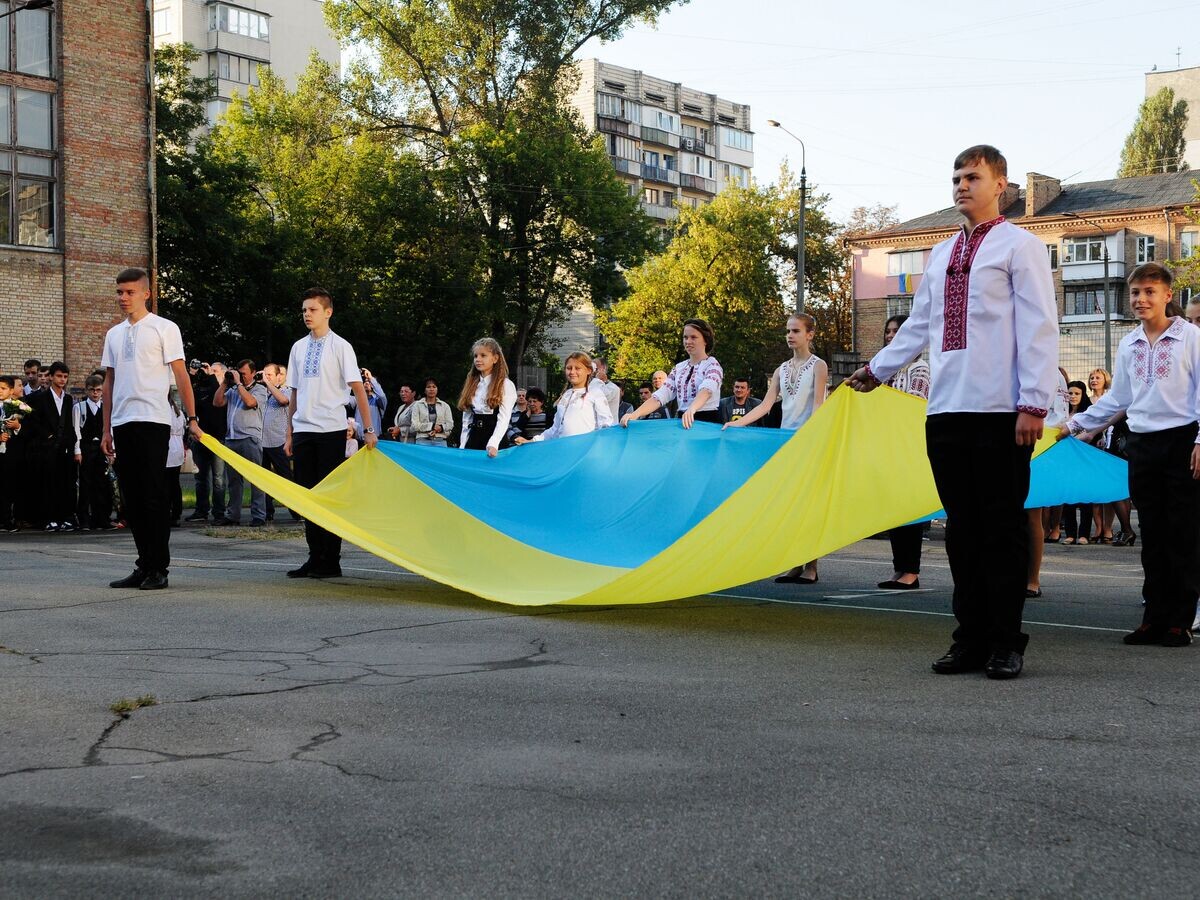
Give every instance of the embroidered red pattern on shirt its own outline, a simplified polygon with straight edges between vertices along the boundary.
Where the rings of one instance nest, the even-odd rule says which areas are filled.
[[[967,347],[967,319],[970,269],[974,258],[983,240],[993,227],[1005,221],[1004,215],[975,227],[968,240],[965,236],[965,231],[960,231],[952,250],[944,291],[944,318],[942,352],[962,350]]]

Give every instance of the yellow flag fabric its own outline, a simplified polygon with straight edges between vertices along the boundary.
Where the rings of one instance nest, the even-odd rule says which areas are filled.
[[[931,515],[941,507],[924,450],[925,401],[885,388],[866,395],[838,389],[804,428],[791,435],[752,435],[759,428],[684,432],[676,423],[635,423],[630,428],[554,441],[573,454],[559,470],[548,443],[509,449],[500,454],[524,454],[518,462],[540,472],[538,452],[545,452],[546,481],[578,481],[589,462],[587,441],[610,440],[631,484],[640,477],[634,466],[658,468],[639,473],[652,480],[658,470],[675,479],[695,478],[696,490],[712,495],[723,479],[742,478],[681,526],[679,534],[668,534],[645,560],[604,552],[604,541],[590,540],[586,497],[561,510],[554,531],[579,536],[588,552],[552,552],[513,535],[521,529],[521,510],[508,510],[509,533],[484,520],[489,486],[512,491],[500,463],[476,452],[407,447],[360,451],[313,489],[305,489],[242,458],[207,435],[204,444],[253,483],[307,519],[382,558],[441,583],[501,603],[531,606],[551,604],[606,605],[645,604],[704,594],[767,577],[884,530]],[[712,449],[704,473],[662,464],[664,434],[675,444],[704,440]],[[597,528],[655,527],[654,491],[646,491]],[[727,476],[749,441],[778,440],[763,464],[746,475]],[[441,493],[430,486],[436,466],[456,465]],[[659,431],[655,453],[638,453],[653,431],[639,425],[672,426],[676,431]],[[454,489],[478,501],[477,515],[445,496]],[[404,467],[405,459],[427,474],[420,477]],[[1048,434],[1037,451],[1054,443]],[[610,491],[622,491],[619,479]]]

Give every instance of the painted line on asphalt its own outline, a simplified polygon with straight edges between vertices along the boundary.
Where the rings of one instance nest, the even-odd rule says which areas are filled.
[[[708,596],[792,605],[854,610],[885,612],[953,618],[953,614],[944,612],[847,604],[814,600],[804,601],[725,593],[708,594]],[[1063,623],[1025,620],[1023,624],[1039,626],[1125,634],[1129,629],[1111,628]]]

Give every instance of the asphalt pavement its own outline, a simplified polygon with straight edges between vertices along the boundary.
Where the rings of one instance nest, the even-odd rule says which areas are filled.
[[[1031,638],[1025,675],[1013,682],[932,675],[928,666],[949,644],[949,576],[942,544],[927,542],[921,592],[879,593],[873,584],[891,575],[886,541],[863,541],[821,562],[821,583],[807,588],[760,582],[716,595],[645,607],[519,609],[478,601],[349,548],[338,581],[287,580],[282,573],[304,558],[301,541],[212,536],[193,528],[175,532],[169,591],[111,590],[106,584],[130,572],[134,551],[128,534],[1,535],[0,678],[0,897],[299,897],[1118,896],[1193,897],[1200,893],[1200,649],[1129,648],[1118,639],[1140,620],[1138,548],[1050,546],[1043,572],[1044,598],[1026,606]],[[119,716],[109,706],[149,695],[155,702]]]

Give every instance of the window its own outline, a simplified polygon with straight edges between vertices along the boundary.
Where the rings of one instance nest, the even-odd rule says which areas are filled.
[[[889,319],[894,316],[911,314],[913,300],[913,296],[888,296],[886,306],[886,314]]]
[[[722,171],[725,181],[736,181],[744,188],[749,186],[749,170],[733,164],[726,163],[722,165]]]
[[[645,188],[643,191],[643,201],[650,205],[660,205],[660,193],[659,189],[651,188]]]
[[[608,117],[621,118],[631,122],[640,122],[640,105],[625,98],[609,94],[597,93],[597,114]]]
[[[1092,316],[1105,314],[1102,302],[1104,295],[1103,283],[1089,285],[1069,285],[1064,292],[1064,314],[1068,316]],[[1109,294],[1109,304],[1113,315],[1123,315],[1122,300],[1122,292],[1120,283],[1111,283]]]
[[[55,137],[53,125],[54,94],[0,85],[0,243],[37,247],[52,247],[56,245],[56,178]]]
[[[247,58],[225,53],[210,54],[210,74],[214,74],[223,79],[254,86],[259,86],[259,66],[264,64]]]
[[[1141,236],[1137,238],[1137,248],[1136,263],[1141,263],[1150,262],[1155,260],[1155,247],[1156,241],[1154,237],[1150,236]]]
[[[1194,231],[1186,231],[1181,233],[1180,237],[1181,243],[1181,258],[1186,258],[1192,255],[1200,244],[1200,232]]]
[[[888,260],[888,275],[893,276],[903,274],[923,274],[924,250],[889,253]]]
[[[634,140],[616,135],[604,135],[606,145],[609,155],[623,159],[637,161],[640,155]]]
[[[662,157],[662,167],[670,171],[676,170],[676,164],[675,157],[669,154],[664,154]]]
[[[662,111],[656,110],[655,126],[662,130],[677,134],[680,130],[678,116]]]
[[[35,10],[20,10],[12,14],[12,4],[4,0],[0,0],[0,14],[11,13],[0,19],[0,70],[13,70],[30,75],[48,77],[52,75],[52,11],[47,9]]]
[[[641,161],[643,165],[659,168],[659,154],[656,152],[643,150],[641,154]]]
[[[1053,272],[1059,269],[1059,247],[1055,244],[1047,245],[1050,267]]]
[[[753,151],[753,135],[747,132],[725,127],[721,127],[722,143],[726,146],[746,151]]]
[[[666,206],[673,206],[675,201],[675,192],[671,191],[662,191],[662,204]]]
[[[226,32],[256,39],[269,40],[269,18],[262,14],[217,3],[209,8],[209,30]]]
[[[1070,263],[1097,262],[1103,260],[1103,239],[1098,237],[1086,237],[1084,238],[1070,238],[1063,241],[1062,263]]]
[[[215,125],[221,117],[225,115],[230,105],[230,101],[217,99],[208,102],[207,107],[207,118],[210,125]]]
[[[161,10],[155,10],[153,16],[154,34],[159,35],[168,34],[171,30],[171,12],[168,8]]]
[[[693,125],[683,124],[681,127],[682,131],[681,132],[683,137],[695,140],[697,137],[697,128]]]

